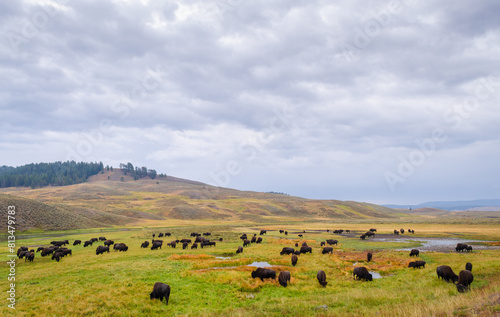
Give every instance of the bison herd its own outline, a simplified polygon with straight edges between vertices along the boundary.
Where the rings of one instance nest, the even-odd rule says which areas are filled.
[[[26,247],[20,247],[17,252],[18,258],[33,262],[36,253],[41,252],[42,257],[52,255],[52,259],[58,262],[64,257],[72,254],[72,250],[64,247],[70,243],[67,239],[59,241],[51,241],[49,246],[30,250]],[[454,283],[459,292],[468,291],[473,280],[472,265],[469,261],[457,276],[449,265],[441,265],[436,268],[438,279]],[[182,249],[186,249],[191,243],[191,249],[197,249],[199,244],[200,248],[216,246],[216,242],[205,238],[211,236],[210,231],[202,234],[193,232],[190,236],[196,240],[188,239],[174,240],[166,244],[169,247],[176,248],[178,243],[182,244]],[[104,244],[96,247],[96,255],[110,253],[111,246],[114,251],[124,252],[128,250],[128,246],[124,243],[117,243],[104,237],[98,237],[83,242],[83,247],[91,246],[99,240]],[[295,267],[298,261],[298,256],[307,253],[312,254],[313,248],[304,241],[299,249],[295,243],[297,249],[290,247],[283,247],[279,255],[291,255],[291,264]],[[167,306],[171,290],[169,285],[160,282],[156,282],[150,295],[150,299],[166,299]],[[276,279],[276,273],[273,269],[265,268],[258,268],[251,272],[251,278],[265,279]],[[243,245],[236,249],[236,254],[243,253],[244,249],[252,244],[262,243],[262,237],[257,237],[256,233],[249,241],[247,234],[243,234],[239,237]],[[373,276],[366,267],[354,267],[352,274],[355,280],[373,281]],[[334,250],[333,246],[338,244],[338,240],[328,239],[320,242],[321,254],[333,254]],[[161,249],[164,241],[156,239],[154,233],[151,243],[147,241],[142,242],[139,248],[148,248],[151,244],[151,250]],[[278,281],[281,286],[287,287],[291,280],[291,273],[287,271],[280,271],[278,275]],[[327,286],[326,274],[323,270],[319,270],[316,275],[319,284],[323,287]],[[421,260],[408,262],[408,268],[425,268],[426,262]],[[455,252],[472,251],[472,247],[465,244],[460,243],[455,248]],[[361,240],[373,236],[378,229],[372,228],[361,236]],[[420,253],[418,249],[411,249],[409,256],[419,257]],[[170,237],[171,233],[158,233],[157,237]],[[373,254],[369,251],[366,258],[368,262],[372,261]],[[394,230],[394,234],[404,234],[405,229]],[[82,240],[74,240],[73,246],[82,245]],[[335,234],[342,234],[344,230],[339,229],[331,231]],[[266,235],[268,230],[260,230],[259,235]],[[289,234],[284,230],[279,230],[280,233]],[[407,232],[414,233],[413,229],[408,229]],[[217,241],[223,241],[222,237]],[[350,233],[349,229],[344,232]]]

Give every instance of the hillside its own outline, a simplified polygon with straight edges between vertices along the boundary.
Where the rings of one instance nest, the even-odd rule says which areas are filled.
[[[89,178],[86,183],[67,186],[47,187],[37,189],[21,188],[5,188],[0,190],[0,205],[4,214],[7,205],[14,204],[19,211],[18,216],[22,218],[18,230],[22,230],[38,228],[48,230],[102,227],[135,223],[140,223],[145,220],[211,220],[239,222],[243,221],[260,223],[287,220],[330,219],[396,219],[405,215],[388,208],[372,204],[348,201],[328,200],[313,200],[279,194],[254,192],[215,187],[198,182],[181,179],[168,176],[154,179],[147,178],[135,180],[118,168],[111,171],[105,171]]]

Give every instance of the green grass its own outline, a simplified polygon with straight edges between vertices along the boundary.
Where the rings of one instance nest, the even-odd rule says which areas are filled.
[[[125,242],[130,250],[95,256],[96,243],[93,247],[71,246],[74,256],[67,256],[58,263],[37,253],[33,264],[17,259],[16,270],[17,302],[15,315],[38,316],[151,316],[163,314],[181,316],[310,316],[318,315],[343,316],[379,315],[384,316],[452,316],[453,312],[471,314],[476,311],[494,311],[498,303],[490,303],[491,295],[500,293],[500,250],[476,251],[472,253],[447,253],[429,252],[421,253],[420,259],[427,261],[426,269],[410,269],[406,267],[410,259],[407,251],[396,250],[416,246],[405,243],[362,241],[357,238],[348,238],[327,233],[309,233],[304,237],[313,248],[313,254],[300,255],[296,268],[290,265],[290,256],[279,256],[281,248],[303,241],[295,237],[286,240],[276,232],[268,232],[263,244],[246,247],[241,255],[235,255],[235,251],[241,243],[238,238],[244,231],[250,236],[258,232],[254,226],[213,225],[196,227],[148,228],[125,231],[121,229],[65,231],[71,242],[75,239],[85,240],[102,235],[117,242]],[[152,232],[172,232],[173,236],[163,238],[165,244],[173,239],[187,237],[192,231],[200,232],[211,231],[213,235],[225,239],[214,247],[195,250],[165,247],[156,251],[139,248],[141,241],[150,240]],[[437,279],[435,269],[438,265],[447,264],[457,273],[464,268],[466,262],[472,262],[474,278],[471,292],[464,294],[457,293],[455,286]],[[288,270],[293,278],[288,288],[282,288],[275,280],[262,282],[249,277],[253,268],[246,266],[255,261],[266,261],[275,266],[275,271]],[[148,298],[154,284],[157,280],[169,284],[172,289],[169,305]],[[352,277],[353,264],[381,273],[383,277],[372,282],[354,281]],[[329,238],[340,240],[333,255],[322,255],[319,243]],[[17,241],[18,245],[34,246],[46,244],[56,238],[44,236]],[[6,260],[0,263],[1,287],[5,292],[8,288]],[[320,287],[315,276],[320,268],[326,272],[328,284],[326,288]],[[5,302],[0,308],[0,316],[13,315]],[[484,226],[476,228],[479,235],[485,232],[495,232],[495,228]],[[373,262],[366,263],[366,250],[374,252]],[[230,260],[218,260],[215,256],[231,256]],[[3,247],[1,256],[6,259],[7,251]],[[314,223],[310,229],[322,226]],[[327,305],[327,310],[322,309],[321,305]],[[359,230],[367,230],[363,224]],[[219,269],[213,267],[236,267]]]

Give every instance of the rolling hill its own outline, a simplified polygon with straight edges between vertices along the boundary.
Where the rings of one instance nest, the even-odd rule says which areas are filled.
[[[188,221],[199,220],[260,223],[287,220],[330,219],[397,219],[407,216],[392,209],[372,204],[349,201],[327,200],[314,200],[279,194],[245,191],[216,187],[193,181],[168,176],[154,179],[147,178],[135,180],[120,169],[114,169],[90,177],[86,183],[67,186],[51,186],[37,189],[21,188],[5,188],[0,190],[0,207],[2,214],[6,212],[8,205],[15,205],[19,219],[17,230],[23,231],[32,229],[55,230],[106,227],[117,225],[149,223],[159,220],[166,221],[173,220]]]

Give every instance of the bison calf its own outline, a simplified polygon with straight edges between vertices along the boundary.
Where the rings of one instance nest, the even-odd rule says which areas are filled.
[[[156,282],[154,285],[153,290],[150,294],[150,299],[158,299],[161,301],[163,301],[164,296],[166,300],[166,305],[168,305],[169,298],[170,292],[170,286],[166,284],[160,282]]]

